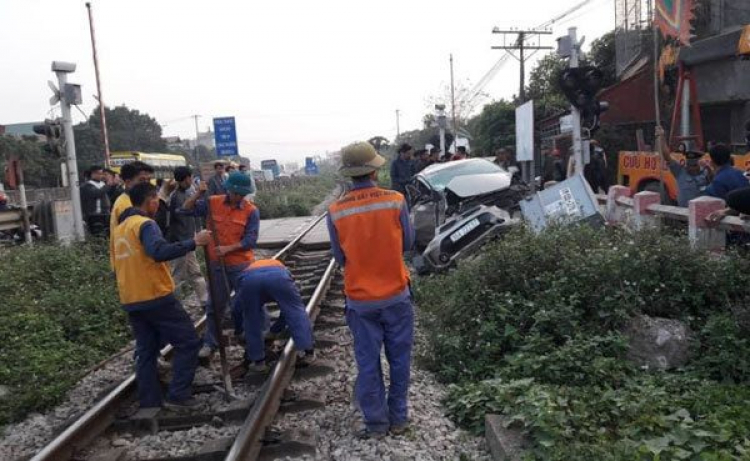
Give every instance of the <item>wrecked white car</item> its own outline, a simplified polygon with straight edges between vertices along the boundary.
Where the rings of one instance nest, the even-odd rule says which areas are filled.
[[[416,235],[415,248],[419,254],[415,259],[415,264],[422,271],[442,270],[453,265],[456,260],[463,258],[474,252],[485,242],[503,232],[519,220],[519,203],[529,192],[529,187],[510,172],[485,159],[476,158],[433,165],[420,172],[406,188]]]

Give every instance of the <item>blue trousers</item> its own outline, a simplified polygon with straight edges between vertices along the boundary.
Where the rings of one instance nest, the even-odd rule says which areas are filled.
[[[235,298],[235,311],[242,311],[246,344],[246,359],[252,361],[262,361],[265,357],[265,349],[264,332],[268,323],[268,313],[265,307],[266,302],[274,301],[279,305],[282,321],[289,329],[297,350],[311,350],[314,346],[311,322],[305,310],[304,304],[291,274],[286,268],[278,267],[265,267],[244,272],[240,278],[238,294]]]
[[[191,397],[191,388],[198,362],[198,353],[201,343],[189,316],[175,298],[159,306],[149,310],[130,312],[128,314],[132,330],[136,340],[136,373],[139,401],[142,408],[161,406],[162,392],[157,370],[157,361],[161,343],[170,343],[174,349],[172,362],[173,376],[169,386],[167,397],[170,401],[180,402]]]
[[[358,374],[355,386],[355,396],[363,415],[366,426],[370,431],[385,432],[392,425],[403,424],[408,421],[408,392],[410,376],[410,366],[414,327],[414,318],[413,307],[409,299],[380,308],[346,308],[346,319],[354,340],[354,349],[358,370]],[[390,368],[390,386],[387,397],[381,365],[380,355],[383,348]]]
[[[229,300],[229,293],[226,291],[223,272],[220,265],[213,262],[209,264],[209,268],[212,272],[212,280],[216,287],[209,288],[209,298],[206,307],[207,322],[204,337],[204,344],[212,348],[218,348],[218,342],[215,336],[215,324],[213,314],[215,307],[219,314],[219,318],[223,319],[226,314],[225,308]],[[226,272],[229,283],[230,290],[237,292],[238,282],[238,278],[247,265],[226,266]],[[239,334],[242,330],[242,314],[235,309],[232,309],[233,324],[235,329],[235,333]],[[216,292],[216,301],[212,298]]]

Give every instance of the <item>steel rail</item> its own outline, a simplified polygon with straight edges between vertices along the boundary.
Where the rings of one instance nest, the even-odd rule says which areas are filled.
[[[301,242],[304,237],[326,217],[329,214],[327,212],[322,214],[315,218],[311,224],[310,224],[281,250],[275,255],[271,258],[276,260],[283,259]]]
[[[261,441],[266,429],[271,423],[277,412],[284,391],[293,374],[296,355],[294,348],[294,342],[291,337],[287,342],[284,349],[271,374],[262,387],[249,413],[227,455],[224,461],[250,461],[258,458],[262,445]],[[320,282],[316,288],[306,307],[306,311],[313,323],[319,311],[319,306],[327,291],[336,268],[336,262],[332,257]]]
[[[122,403],[124,404],[136,388],[136,381],[135,372],[126,378],[114,389],[87,411],[71,425],[56,437],[29,461],[61,461],[70,459],[76,450],[85,446],[104,431],[114,421],[116,413]],[[168,344],[161,351],[162,356],[167,357],[172,354],[173,346]],[[205,326],[206,319],[205,314],[194,326],[198,331]]]
[[[82,448],[104,432],[114,420],[118,409],[135,392],[136,386],[135,372],[124,379],[121,383],[51,441],[28,461],[66,461],[71,459],[75,451]],[[274,259],[284,259],[302,240],[328,213],[324,213],[318,217],[272,258]],[[195,328],[199,330],[205,326],[207,316],[203,315],[195,324]],[[162,356],[168,357],[173,348],[170,344],[161,350]]]

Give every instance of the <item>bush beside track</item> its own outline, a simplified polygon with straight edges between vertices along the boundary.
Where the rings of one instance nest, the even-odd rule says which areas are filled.
[[[750,460],[750,342],[746,323],[750,281],[750,260],[733,255],[719,259],[690,249],[686,238],[649,232],[631,234],[616,229],[556,228],[537,236],[526,230],[518,230],[485,250],[481,258],[464,264],[450,274],[418,280],[416,290],[428,347],[421,358],[446,382],[452,383],[446,405],[451,416],[463,426],[480,433],[486,413],[503,413],[528,433],[533,446],[526,455],[527,460],[704,460]],[[696,332],[693,358],[684,369],[666,373],[647,373],[624,360],[627,342],[620,332],[627,319],[638,313],[683,320]]]
[[[261,219],[270,219],[287,217],[308,216],[312,214],[314,208],[319,204],[335,189],[336,179],[333,174],[326,173],[291,186],[279,191],[257,191],[255,198],[255,203],[260,211]]]
[[[69,246],[37,245],[33,247],[15,247],[3,252],[0,268],[0,341],[0,384],[10,388],[11,394],[0,400],[0,426],[22,419],[27,413],[44,410],[60,402],[70,388],[80,379],[87,369],[122,348],[130,339],[126,318],[119,306],[115,284],[111,276],[106,244],[90,243]]]

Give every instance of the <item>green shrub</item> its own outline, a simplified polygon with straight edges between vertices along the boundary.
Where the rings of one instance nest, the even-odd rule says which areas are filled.
[[[480,258],[466,262],[450,273],[418,280],[415,287],[427,344],[422,358],[444,381],[453,383],[446,404],[452,417],[471,430],[481,431],[486,412],[503,413],[525,429],[535,443],[528,459],[573,460],[740,460],[750,448],[750,391],[745,387],[725,383],[750,381],[750,342],[734,317],[735,307],[744,303],[750,280],[749,259],[730,254],[720,259],[692,249],[684,236],[583,227],[559,227],[538,235],[521,228],[484,249]],[[659,375],[647,375],[624,359],[627,344],[621,333],[628,318],[640,314],[684,320],[698,333],[695,357],[684,372]]]
[[[3,295],[0,313],[0,350],[0,383],[11,388],[14,398],[0,400],[0,426],[24,417],[27,412],[43,410],[59,402],[70,387],[78,381],[85,370],[118,350],[130,339],[126,316],[119,306],[114,279],[107,275],[111,273],[106,247],[99,244],[84,244],[65,247],[46,245],[12,248],[3,253],[0,269],[0,291]]]

